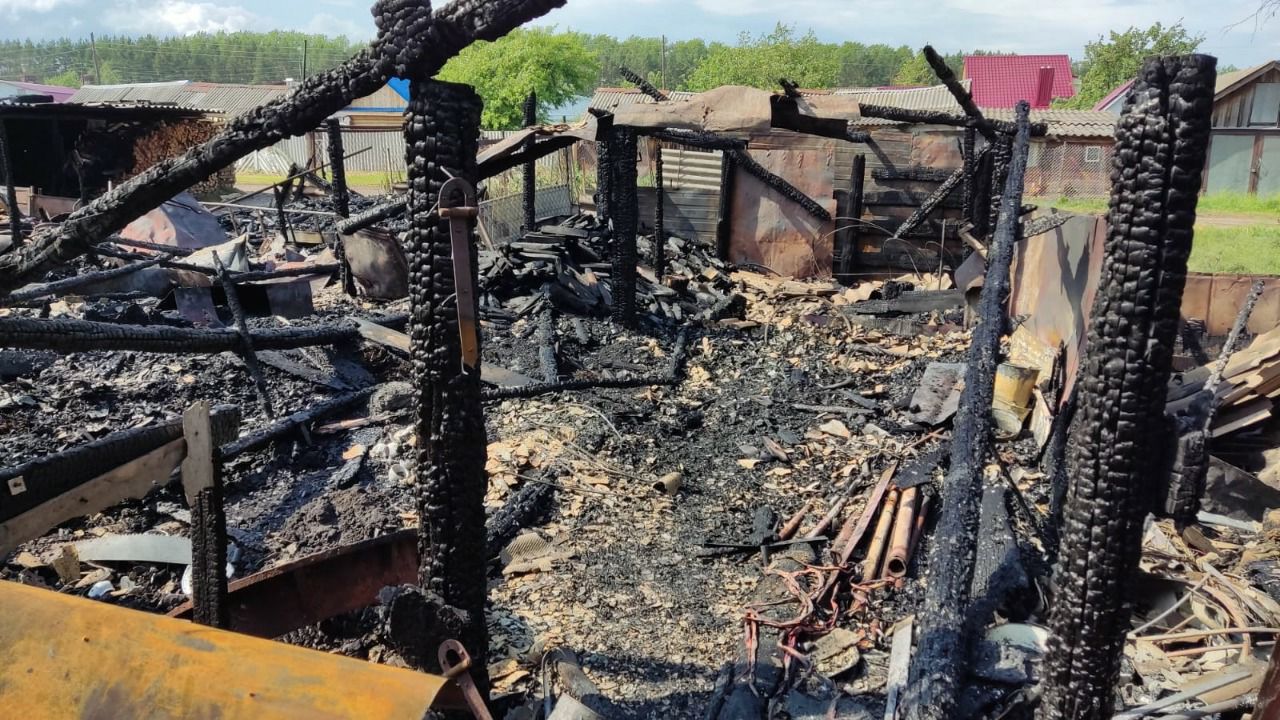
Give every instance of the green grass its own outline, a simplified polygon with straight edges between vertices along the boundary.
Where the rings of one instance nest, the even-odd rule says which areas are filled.
[[[1204,273],[1224,273],[1280,275],[1280,224],[1229,227],[1200,225],[1195,229],[1192,253],[1188,265],[1189,271]]]
[[[1197,213],[1208,215],[1219,214],[1241,216],[1256,216],[1272,220],[1280,216],[1280,195],[1260,196],[1237,193],[1215,193],[1202,196],[1197,204]],[[1107,198],[1067,198],[1036,197],[1027,199],[1028,203],[1044,207],[1051,207],[1070,212],[1097,214],[1106,212],[1108,202]]]

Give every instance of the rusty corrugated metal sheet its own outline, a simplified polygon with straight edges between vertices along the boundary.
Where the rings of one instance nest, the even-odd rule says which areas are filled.
[[[1264,290],[1251,316],[1246,329],[1253,334],[1263,333],[1280,325],[1280,277],[1232,274],[1212,274],[1188,273],[1182,303],[1182,318],[1204,320],[1208,336],[1222,337],[1228,334],[1242,305],[1254,282],[1260,280],[1264,281]]]

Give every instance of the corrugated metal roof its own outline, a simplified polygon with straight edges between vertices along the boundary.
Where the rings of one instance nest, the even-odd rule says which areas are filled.
[[[1040,69],[1046,67],[1053,68],[1052,98],[1069,98],[1076,95],[1069,56],[1065,55],[981,55],[964,57],[964,77],[974,83],[972,91],[975,102],[981,107],[1013,107],[1020,100],[1035,101]]]
[[[1233,90],[1235,86],[1248,78],[1273,66],[1280,67],[1280,60],[1271,60],[1250,68],[1219,74],[1216,79],[1215,90],[1215,99],[1228,91]]]
[[[917,88],[844,88],[831,91],[803,91],[807,94],[831,94],[853,96],[856,102],[915,110],[931,110],[962,114],[962,109],[944,85]],[[1072,110],[1050,108],[1031,110],[1032,122],[1048,123],[1050,137],[1112,137],[1117,116],[1107,112],[1088,110]],[[592,109],[611,110],[620,106],[641,103],[654,103],[652,99],[634,88],[598,88],[589,105]],[[1013,108],[982,108],[982,112],[990,119],[1013,121],[1014,116]],[[854,124],[864,127],[899,124],[876,118],[862,118]],[[673,100],[686,101],[696,93],[673,91],[668,94]],[[970,83],[965,80],[966,90]]]
[[[86,104],[169,104],[210,113],[237,116],[287,93],[290,89],[282,85],[243,85],[177,81],[173,82],[99,86],[87,85],[79,89],[71,98],[71,102]]]
[[[46,95],[52,97],[55,103],[66,102],[74,93],[76,89],[63,86],[48,85],[8,80],[0,80],[0,86],[7,86],[13,89],[14,93],[6,93],[0,90],[0,96],[15,94],[20,95]]]

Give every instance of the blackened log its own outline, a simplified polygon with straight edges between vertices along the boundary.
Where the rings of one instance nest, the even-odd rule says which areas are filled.
[[[225,462],[244,453],[260,449],[281,438],[309,425],[317,420],[347,409],[368,399],[378,387],[374,386],[335,397],[310,406],[249,435],[245,435],[221,447],[220,456]]]
[[[415,402],[415,494],[419,520],[420,586],[429,596],[437,597],[463,617],[460,640],[474,659],[473,674],[483,693],[487,691],[488,638],[484,613],[487,594],[484,497],[486,492],[486,434],[480,393],[481,367],[464,368],[458,291],[450,221],[431,211],[438,205],[460,205],[461,197],[442,197],[447,181],[456,177],[475,186],[482,102],[471,86],[424,79],[429,75],[414,74],[404,126],[407,151],[410,229],[406,239],[410,269],[410,324],[411,375]],[[469,284],[478,286],[474,224],[468,222]],[[480,349],[478,324],[470,323],[467,345]],[[471,293],[470,315],[478,317],[478,294]]]
[[[926,45],[923,49],[924,57],[939,79],[953,96],[969,118],[974,122],[973,127],[979,132],[990,142],[996,140],[996,130],[990,121],[986,119],[976,104],[968,90],[964,87],[943,59],[932,46]]]
[[[733,197],[735,193],[735,163],[735,155],[729,151],[724,151],[722,155],[722,168],[719,195],[716,231],[717,257],[723,260],[728,260],[730,252]]]
[[[656,277],[661,278],[665,275],[666,263],[665,203],[664,165],[662,145],[658,143],[654,152],[656,197],[653,242],[653,256],[652,260]]]
[[[1049,516],[1045,526],[1045,558],[1051,564],[1056,561],[1060,547],[1062,519],[1069,481],[1067,475],[1067,448],[1070,437],[1070,429],[1076,410],[1078,393],[1074,390],[1053,419],[1041,467],[1049,481],[1050,490]]]
[[[11,348],[54,350],[61,352],[85,352],[99,350],[124,350],[159,353],[213,353],[238,350],[242,341],[234,329],[198,329],[161,326],[140,326],[67,319],[0,318],[0,347]],[[250,331],[250,336],[255,347],[264,350],[279,350],[353,342],[359,338],[359,331],[353,324],[337,324]]]
[[[844,251],[841,257],[841,272],[845,274],[851,273],[856,260],[859,256],[859,240],[861,233],[862,216],[864,212],[865,203],[866,157],[861,153],[855,156],[852,169],[851,185],[847,225],[845,232]]]
[[[972,224],[972,207],[975,183],[975,175],[977,164],[975,156],[976,132],[975,128],[965,128],[962,147],[964,177],[962,197],[965,218]]]
[[[341,123],[338,118],[329,118],[326,122],[326,127],[328,139],[328,149],[330,160],[330,175],[333,179],[330,184],[331,196],[335,212],[343,219],[350,217],[350,196],[346,178],[344,154],[344,143]]]
[[[899,239],[914,230],[936,209],[951,195],[960,184],[965,175],[964,167],[956,170],[929,196],[920,205],[898,228],[894,233],[893,239]]]
[[[1142,66],[1117,125],[1108,228],[1098,289],[1090,321],[1087,350],[1078,381],[1080,397],[1069,449],[1069,486],[1064,513],[1060,554],[1054,573],[1055,599],[1048,618],[1052,633],[1044,666],[1044,690],[1041,715],[1049,720],[1104,720],[1115,713],[1115,692],[1126,633],[1130,628],[1130,586],[1138,572],[1143,524],[1160,464],[1152,462],[1163,435],[1165,399],[1211,124],[1216,60],[1203,54],[1150,59]]]
[[[548,394],[595,389],[624,389],[644,387],[671,386],[679,384],[688,348],[688,332],[683,330],[678,336],[673,348],[667,374],[646,377],[585,379],[553,383],[532,384],[521,386],[490,389],[483,392],[483,400],[488,401],[511,399],[527,399]]]
[[[552,512],[555,488],[552,484],[544,482],[526,482],[486,523],[486,537],[487,557],[493,559],[524,529],[547,520]]]
[[[113,433],[88,443],[18,465],[0,470],[0,521],[7,521],[83,484],[108,470],[125,464],[182,437],[183,433],[182,417],[176,417],[150,426]],[[224,405],[214,408],[211,417],[214,436],[235,436],[241,418],[239,407]],[[26,491],[14,494],[10,489],[9,482],[21,477]]]
[[[869,133],[854,128],[848,120],[836,118],[821,118],[810,115],[801,111],[795,98],[784,96],[772,96],[771,101],[771,127],[814,136],[831,138],[851,142],[867,142],[871,139]]]
[[[874,169],[871,174],[872,178],[881,181],[907,181],[930,182],[945,182],[953,175],[953,171],[942,168],[938,168],[919,166],[912,166],[900,169],[887,167]]]
[[[524,163],[522,180],[524,224],[523,228],[525,232],[533,232],[536,228],[536,160],[529,160]],[[524,127],[531,127],[537,123],[537,98],[536,93],[531,91],[525,100],[523,110]],[[525,144],[526,150],[532,150],[537,144],[536,136],[531,136]]]
[[[746,147],[746,141],[709,132],[671,128],[643,132],[645,135],[660,141],[705,150],[738,150]]]
[[[232,313],[235,329],[241,340],[239,352],[254,382],[257,394],[267,418],[273,418],[275,413],[247,323],[245,311],[240,301],[236,284],[229,274],[216,250],[213,257],[221,287],[222,286],[228,307]]]
[[[1004,189],[1007,181],[1012,154],[1012,138],[1005,136],[1001,136],[990,145],[993,149],[991,153],[993,158],[991,174],[991,195],[988,202],[989,211],[988,226],[994,231],[998,229],[998,221],[1003,205]]]
[[[0,297],[0,305],[15,305],[50,296],[59,296],[81,287],[125,276],[160,263],[166,258],[161,256],[118,267],[100,271],[91,272],[60,280],[22,288],[5,297]]]
[[[187,256],[195,253],[196,251],[192,249],[183,248],[173,245],[168,245],[130,239],[117,235],[113,235],[106,239],[109,242],[118,245],[147,250],[165,255],[180,256]]]
[[[549,299],[539,319],[537,334],[539,365],[545,382],[554,383],[559,382],[559,371],[556,353],[556,331],[553,313]],[[544,287],[544,297],[547,296],[547,291]]]
[[[425,76],[433,75],[451,58],[475,40],[495,40],[511,30],[564,4],[565,0],[457,0],[434,12],[422,0],[378,0],[373,9],[379,35],[370,47],[336,68],[307,77],[293,93],[232,119],[218,135],[178,157],[162,161],[75,212],[60,226],[39,232],[23,249],[0,256],[0,292],[8,291],[85,252],[92,243],[100,241],[173,196],[251,153],[315,129],[330,115],[385,86],[388,76],[406,77],[410,69]]]
[[[991,467],[983,483],[979,530],[972,587],[973,602],[968,612],[969,634],[975,637],[993,622],[996,613],[1013,621],[1022,621],[1028,616],[1028,593],[1032,586],[1016,537],[1013,532],[1008,502],[1009,489],[998,468]]]
[[[977,126],[972,118],[962,115],[957,115],[943,111],[906,109],[897,107],[868,104],[859,104],[860,114],[864,117],[883,119],[897,122],[919,124],[933,124],[966,127]],[[1016,129],[1015,124],[1007,121],[998,121],[987,120],[999,133],[1012,134]],[[1042,137],[1048,133],[1048,126],[1044,123],[1031,123],[1030,128],[1031,137]]]
[[[361,230],[397,216],[403,213],[407,206],[407,197],[402,195],[367,210],[337,224],[338,232],[347,235],[353,234]]]
[[[761,165],[744,150],[731,150],[726,152],[727,156],[732,156],[734,164],[763,182],[778,193],[799,205],[816,218],[824,222],[832,220],[830,213],[821,205],[783,178],[770,172]]]
[[[615,321],[624,326],[633,325],[636,313],[638,208],[637,171],[637,134],[629,127],[614,126],[609,143],[612,169],[613,204],[610,210],[613,222],[612,269],[610,280],[612,296],[612,315]]]
[[[1001,338],[1006,329],[1005,308],[1010,291],[1010,268],[1019,226],[1018,218],[1029,145],[1028,104],[1022,101],[1017,107],[1018,126],[1012,167],[1005,189],[998,230],[995,235],[978,309],[980,324],[975,328],[966,363],[965,386],[954,423],[949,470],[943,485],[940,517],[935,534],[946,541],[933,543],[929,557],[929,572],[923,608],[918,615],[921,621],[920,641],[911,668],[906,717],[910,720],[949,720],[954,717],[963,670],[967,667],[973,640],[965,631],[975,562],[983,467],[991,447],[991,408]]]
[[[570,135],[555,135],[543,140],[539,140],[513,152],[486,159],[478,167],[477,174],[479,178],[486,179],[506,171],[549,155],[559,150],[569,147],[578,142],[578,138]]]
[[[778,81],[784,92],[787,97],[795,99],[802,97],[798,86],[795,82],[783,77]]]
[[[626,80],[637,86],[640,91],[654,100],[658,102],[664,102],[669,100],[668,96],[637,73],[625,67],[619,67],[619,74]]]
[[[610,135],[597,140],[597,188],[594,199],[596,208],[596,215],[599,222],[607,227],[612,217],[613,169],[613,154],[610,142],[611,130]]]

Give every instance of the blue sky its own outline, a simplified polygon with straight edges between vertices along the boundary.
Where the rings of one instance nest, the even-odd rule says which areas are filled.
[[[1280,16],[1261,26],[1250,19],[1261,0],[867,0],[569,0],[568,5],[552,12],[538,24],[611,34],[665,35],[674,39],[697,37],[731,42],[741,32],[767,32],[780,19],[794,24],[802,31],[812,28],[823,40],[919,45],[929,42],[943,50],[978,48],[1026,53],[1064,53],[1080,58],[1085,43],[1108,30],[1182,20],[1187,27],[1206,36],[1203,51],[1217,55],[1222,62],[1244,67],[1280,57]],[[200,31],[290,29],[367,38],[374,33],[367,0],[0,0],[0,38],[85,36],[90,32],[122,34],[186,34]]]

